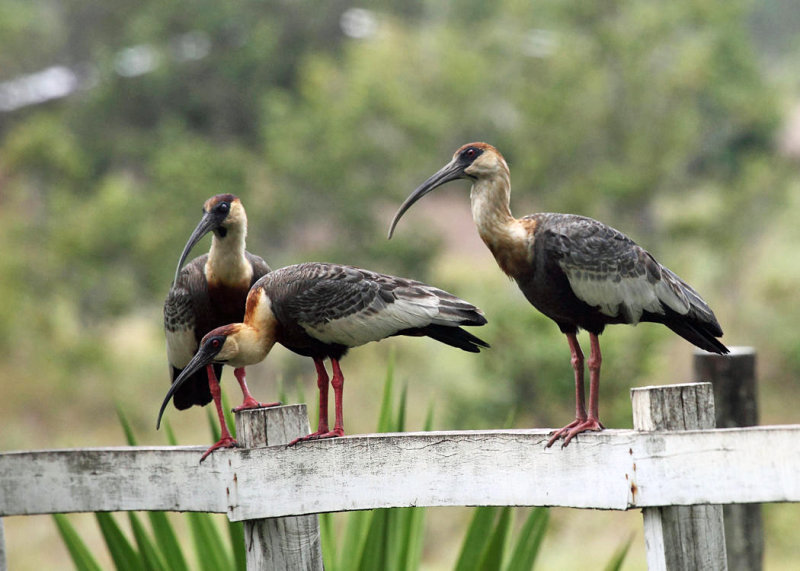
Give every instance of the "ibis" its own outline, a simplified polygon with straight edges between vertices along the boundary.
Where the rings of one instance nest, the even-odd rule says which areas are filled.
[[[576,419],[551,435],[546,448],[562,437],[564,447],[579,433],[604,429],[598,414],[600,371],[602,359],[598,337],[609,324],[648,322],[661,323],[697,347],[718,354],[728,353],[728,349],[719,340],[722,330],[712,310],[695,290],[624,234],[594,219],[572,214],[538,213],[520,218],[513,217],[510,210],[510,172],[506,162],[498,150],[486,143],[470,143],[459,148],[448,163],[414,190],[399,208],[390,226],[389,239],[403,214],[422,197],[449,181],[465,178],[471,182],[471,212],[479,234],[503,272],[513,279],[529,302],[542,313],[554,321],[567,338],[575,380]],[[579,329],[588,331],[591,353],[587,363],[590,375],[588,415],[585,406],[584,357],[576,335]]]
[[[445,291],[418,281],[378,273],[350,266],[313,262],[289,266],[268,273],[255,283],[248,294],[244,319],[212,330],[204,336],[196,353],[169,389],[159,412],[158,423],[170,398],[199,371],[213,363],[237,367],[252,365],[264,359],[276,342],[300,355],[312,358],[316,368],[319,397],[319,422],[317,430],[292,442],[344,436],[342,395],[344,382],[340,361],[350,348],[394,336],[425,336],[468,352],[476,352],[489,345],[460,326],[482,326],[486,320],[481,310]],[[331,430],[328,423],[328,383],[333,387],[335,402],[335,423]],[[324,363],[325,358],[331,361],[332,379],[328,375]]]
[[[203,336],[216,327],[241,320],[244,316],[246,299],[251,286],[271,269],[263,259],[246,251],[247,218],[241,199],[231,194],[220,194],[210,198],[204,203],[202,218],[192,233],[181,254],[174,279],[164,305],[164,321],[167,351],[171,380],[176,388],[172,393],[174,406],[181,411],[195,405],[203,406],[214,400],[221,427],[221,438],[207,453],[218,447],[230,447],[236,444],[228,429],[223,415],[219,383],[222,365],[210,365],[204,370],[194,370],[188,375],[180,376],[193,357]],[[238,409],[273,406],[279,403],[260,403],[253,398],[248,389],[243,368],[235,368],[234,373],[245,399]],[[184,267],[183,264],[193,247],[210,231],[213,235],[209,253],[195,258]],[[177,378],[184,379],[179,388],[174,384]]]

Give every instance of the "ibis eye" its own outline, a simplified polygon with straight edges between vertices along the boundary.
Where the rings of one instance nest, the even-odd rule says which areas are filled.
[[[221,214],[226,214],[229,212],[230,208],[230,204],[226,202],[222,202],[216,207],[216,211]]]
[[[212,348],[216,349],[220,348],[221,344],[222,344],[219,338],[213,338],[210,343]]]
[[[474,160],[480,153],[475,147],[469,147],[462,152],[462,157],[470,161]]]

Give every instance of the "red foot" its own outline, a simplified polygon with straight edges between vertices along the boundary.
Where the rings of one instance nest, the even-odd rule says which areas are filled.
[[[287,445],[291,447],[301,442],[315,440],[333,438],[344,436],[344,430],[341,428],[335,428],[330,431],[317,431],[309,434],[303,437],[297,438],[292,441]]]
[[[571,423],[555,432],[548,441],[545,448],[549,448],[559,438],[564,437],[562,448],[567,446],[572,439],[578,434],[588,431],[599,431],[604,429],[604,427],[597,418],[589,418],[587,419],[577,419]]]
[[[217,442],[209,448],[206,451],[201,457],[200,460],[201,464],[214,450],[221,448],[230,448],[237,447],[238,445],[237,441],[231,437],[223,437]]]
[[[253,397],[248,397],[244,399],[242,404],[232,409],[233,412],[238,412],[243,410],[274,407],[282,404],[281,402],[263,403],[256,401]]]

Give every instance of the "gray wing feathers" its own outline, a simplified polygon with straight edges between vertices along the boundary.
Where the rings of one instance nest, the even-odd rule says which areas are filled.
[[[685,315],[716,323],[713,313],[697,292],[672,272],[660,264],[646,251],[622,233],[594,219],[571,215],[550,215],[545,219],[549,250],[554,253],[576,296],[589,305],[598,307],[601,312],[612,317],[622,317],[626,322],[637,323],[645,311],[655,314],[664,314],[667,308],[680,315]]]
[[[284,268],[267,275],[280,282],[291,280],[297,292],[285,301],[290,313],[305,330],[321,341],[355,346],[387,337],[405,329],[426,327],[431,324],[453,326],[464,324],[475,325],[485,323],[485,319],[478,308],[444,291],[416,281],[376,273],[352,267],[330,264],[312,263]]]

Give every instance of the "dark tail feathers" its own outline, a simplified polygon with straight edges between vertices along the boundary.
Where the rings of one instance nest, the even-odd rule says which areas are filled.
[[[420,330],[421,334],[425,335],[446,344],[466,351],[475,353],[479,352],[481,347],[486,348],[490,348],[489,344],[460,327],[456,327],[439,325],[430,325]]]
[[[718,354],[728,354],[729,350],[717,337],[722,335],[721,329],[717,323],[709,324],[698,320],[694,320],[677,314],[673,314],[663,321],[670,329],[685,339],[701,349]]]

